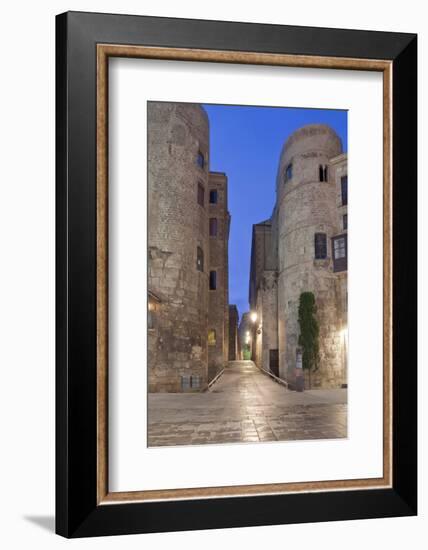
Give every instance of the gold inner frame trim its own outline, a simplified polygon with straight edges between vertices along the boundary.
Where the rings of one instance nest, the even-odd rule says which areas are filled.
[[[97,50],[97,278],[97,505],[106,505],[111,503],[229,497],[304,492],[384,488],[392,486],[392,61],[363,59],[213,50],[98,44]],[[282,66],[291,67],[376,71],[383,73],[383,294],[383,476],[379,478],[264,484],[232,486],[120,492],[109,492],[108,485],[108,61],[109,57],[125,57],[172,60]]]

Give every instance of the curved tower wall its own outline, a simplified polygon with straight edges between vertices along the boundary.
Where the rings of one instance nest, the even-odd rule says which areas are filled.
[[[208,175],[209,127],[207,115],[199,105],[167,103],[148,103],[148,288],[158,299],[155,304],[156,313],[148,338],[149,354],[148,359],[149,391],[199,391],[207,384],[207,336],[209,255],[207,202],[208,198]],[[203,250],[204,260],[203,272],[197,269],[197,247]],[[198,184],[204,188],[204,206],[198,205]],[[204,155],[204,167],[198,164],[198,153]]]
[[[343,365],[342,352],[335,340],[339,338],[340,330],[338,318],[338,278],[332,267],[331,237],[339,231],[336,198],[336,186],[330,174],[327,182],[319,180],[319,165],[328,166],[331,158],[340,154],[342,150],[340,139],[330,127],[322,125],[310,125],[302,128],[293,134],[286,143],[281,155],[277,178],[278,268],[278,327],[280,376],[293,383],[299,332],[298,315],[299,296],[302,292],[311,291],[315,294],[320,331],[320,369],[311,375],[311,386],[336,386]],[[315,233],[326,233],[327,259],[315,259]],[[286,168],[292,164],[292,177],[284,181]]]

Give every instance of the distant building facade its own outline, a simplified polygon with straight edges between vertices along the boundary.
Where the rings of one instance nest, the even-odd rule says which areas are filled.
[[[294,132],[286,142],[282,151],[277,174],[276,201],[271,218],[253,226],[249,301],[251,310],[257,312],[257,320],[254,332],[255,362],[285,380],[293,387],[295,380],[296,353],[299,334],[298,309],[300,294],[307,291],[314,292],[320,333],[319,369],[311,373],[311,387],[339,387],[347,383],[347,228],[347,155],[342,153],[342,144],[336,133],[327,125],[308,125]],[[309,382],[305,372],[307,387]]]
[[[238,310],[236,305],[229,305],[229,343],[228,358],[230,361],[239,360],[240,358],[240,350],[238,334],[238,329],[239,315]]]
[[[201,391],[206,388],[210,378],[228,358],[228,298],[227,253],[230,217],[227,211],[227,180],[225,174],[209,173],[209,120],[203,108],[196,104],[148,102],[148,386],[150,392],[178,392]],[[217,193],[217,204],[210,200]],[[216,273],[214,286],[212,271]]]
[[[209,217],[209,293],[208,316],[208,378],[210,382],[227,363],[229,351],[229,306],[228,283],[228,244],[230,224],[230,216],[228,210],[228,200],[227,178],[224,173],[210,172],[208,180],[208,190],[207,205]]]
[[[238,337],[240,352],[239,359],[243,360],[251,357],[251,334],[253,329],[253,325],[250,316],[250,312],[245,312],[242,316],[239,324],[238,333]]]

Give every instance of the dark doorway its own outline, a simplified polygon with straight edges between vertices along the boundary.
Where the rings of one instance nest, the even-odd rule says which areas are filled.
[[[269,350],[269,366],[270,370],[275,376],[279,377],[279,353],[278,349]]]

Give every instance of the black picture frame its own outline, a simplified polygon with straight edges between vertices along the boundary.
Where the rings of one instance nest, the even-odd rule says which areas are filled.
[[[76,537],[312,522],[416,515],[417,508],[417,187],[417,35],[411,34],[119,15],[69,12],[56,17],[56,401],[56,533],[66,537]],[[317,56],[328,56],[392,61],[393,106],[392,111],[393,191],[392,259],[393,263],[392,326],[393,479],[391,488],[329,491],[222,498],[97,504],[97,410],[96,221],[97,122],[96,117],[96,47],[98,43]]]

